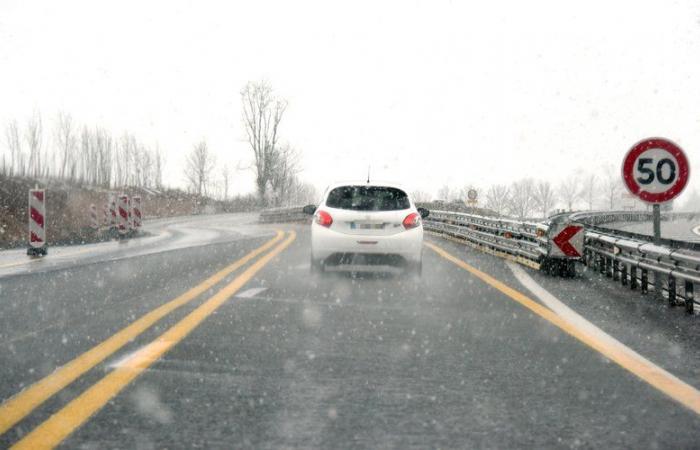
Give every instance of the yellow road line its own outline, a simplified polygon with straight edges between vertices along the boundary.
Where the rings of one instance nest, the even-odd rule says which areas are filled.
[[[0,407],[0,436],[16,424],[42,403],[121,348],[166,315],[181,306],[191,301],[218,283],[230,274],[276,244],[284,235],[278,230],[276,236],[234,263],[226,267],[196,286],[174,299],[151,311],[96,346],[67,363],[52,373],[6,401]]]
[[[13,449],[50,449],[56,446],[87,420],[147,368],[183,339],[250,280],[268,263],[294,241],[296,233],[292,231],[288,238],[267,254],[256,261],[230,283],[148,345],[144,347],[121,365],[85,391],[19,441]]]
[[[475,268],[432,243],[426,243],[426,245],[442,257],[455,264],[509,297],[528,309],[616,363],[639,378],[696,413],[700,415],[700,392],[694,387],[671,375],[647,361],[641,360],[624,351],[619,347],[588,333],[571,323],[563,319],[552,311],[489,275]]]

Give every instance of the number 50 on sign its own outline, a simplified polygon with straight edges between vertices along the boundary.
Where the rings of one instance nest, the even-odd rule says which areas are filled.
[[[623,179],[627,188],[631,193],[647,203],[661,203],[669,201],[678,196],[685,187],[688,181],[690,171],[687,157],[680,147],[669,140],[662,138],[650,138],[637,143],[629,150],[623,161],[622,171]]]

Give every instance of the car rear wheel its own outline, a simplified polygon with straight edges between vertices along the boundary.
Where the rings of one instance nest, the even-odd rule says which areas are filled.
[[[413,262],[408,265],[405,272],[408,275],[419,277],[423,276],[422,275],[422,261],[418,261],[420,262]]]
[[[321,260],[314,259],[311,255],[310,262],[310,270],[312,274],[318,274],[323,273],[323,264]]]

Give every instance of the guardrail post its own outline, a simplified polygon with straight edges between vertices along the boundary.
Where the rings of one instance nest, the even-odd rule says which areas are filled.
[[[607,259],[604,255],[600,254],[599,257],[599,270],[601,274],[605,274],[606,272],[606,263]]]
[[[642,267],[641,272],[641,292],[644,294],[648,293],[648,270]]]
[[[633,266],[630,266],[630,287],[631,291],[636,289],[638,284],[637,275],[637,267]]]
[[[620,277],[620,262],[614,259],[612,259],[612,277],[613,281],[618,281]]]
[[[623,286],[627,285],[627,264],[623,262],[621,264],[621,283]]]
[[[676,283],[675,279],[673,275],[669,274],[667,282],[668,292],[668,303],[670,307],[672,307],[676,306]]]
[[[606,258],[606,276],[609,278],[613,277],[615,271],[614,264],[615,263],[614,259],[610,258]]]
[[[688,314],[693,314],[694,306],[694,287],[693,282],[685,280],[685,309]]]

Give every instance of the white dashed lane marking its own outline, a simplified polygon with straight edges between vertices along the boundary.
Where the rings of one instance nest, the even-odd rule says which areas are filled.
[[[246,290],[235,296],[237,298],[250,298],[254,297],[258,294],[263,292],[268,289],[263,287],[261,288],[251,288]]]

